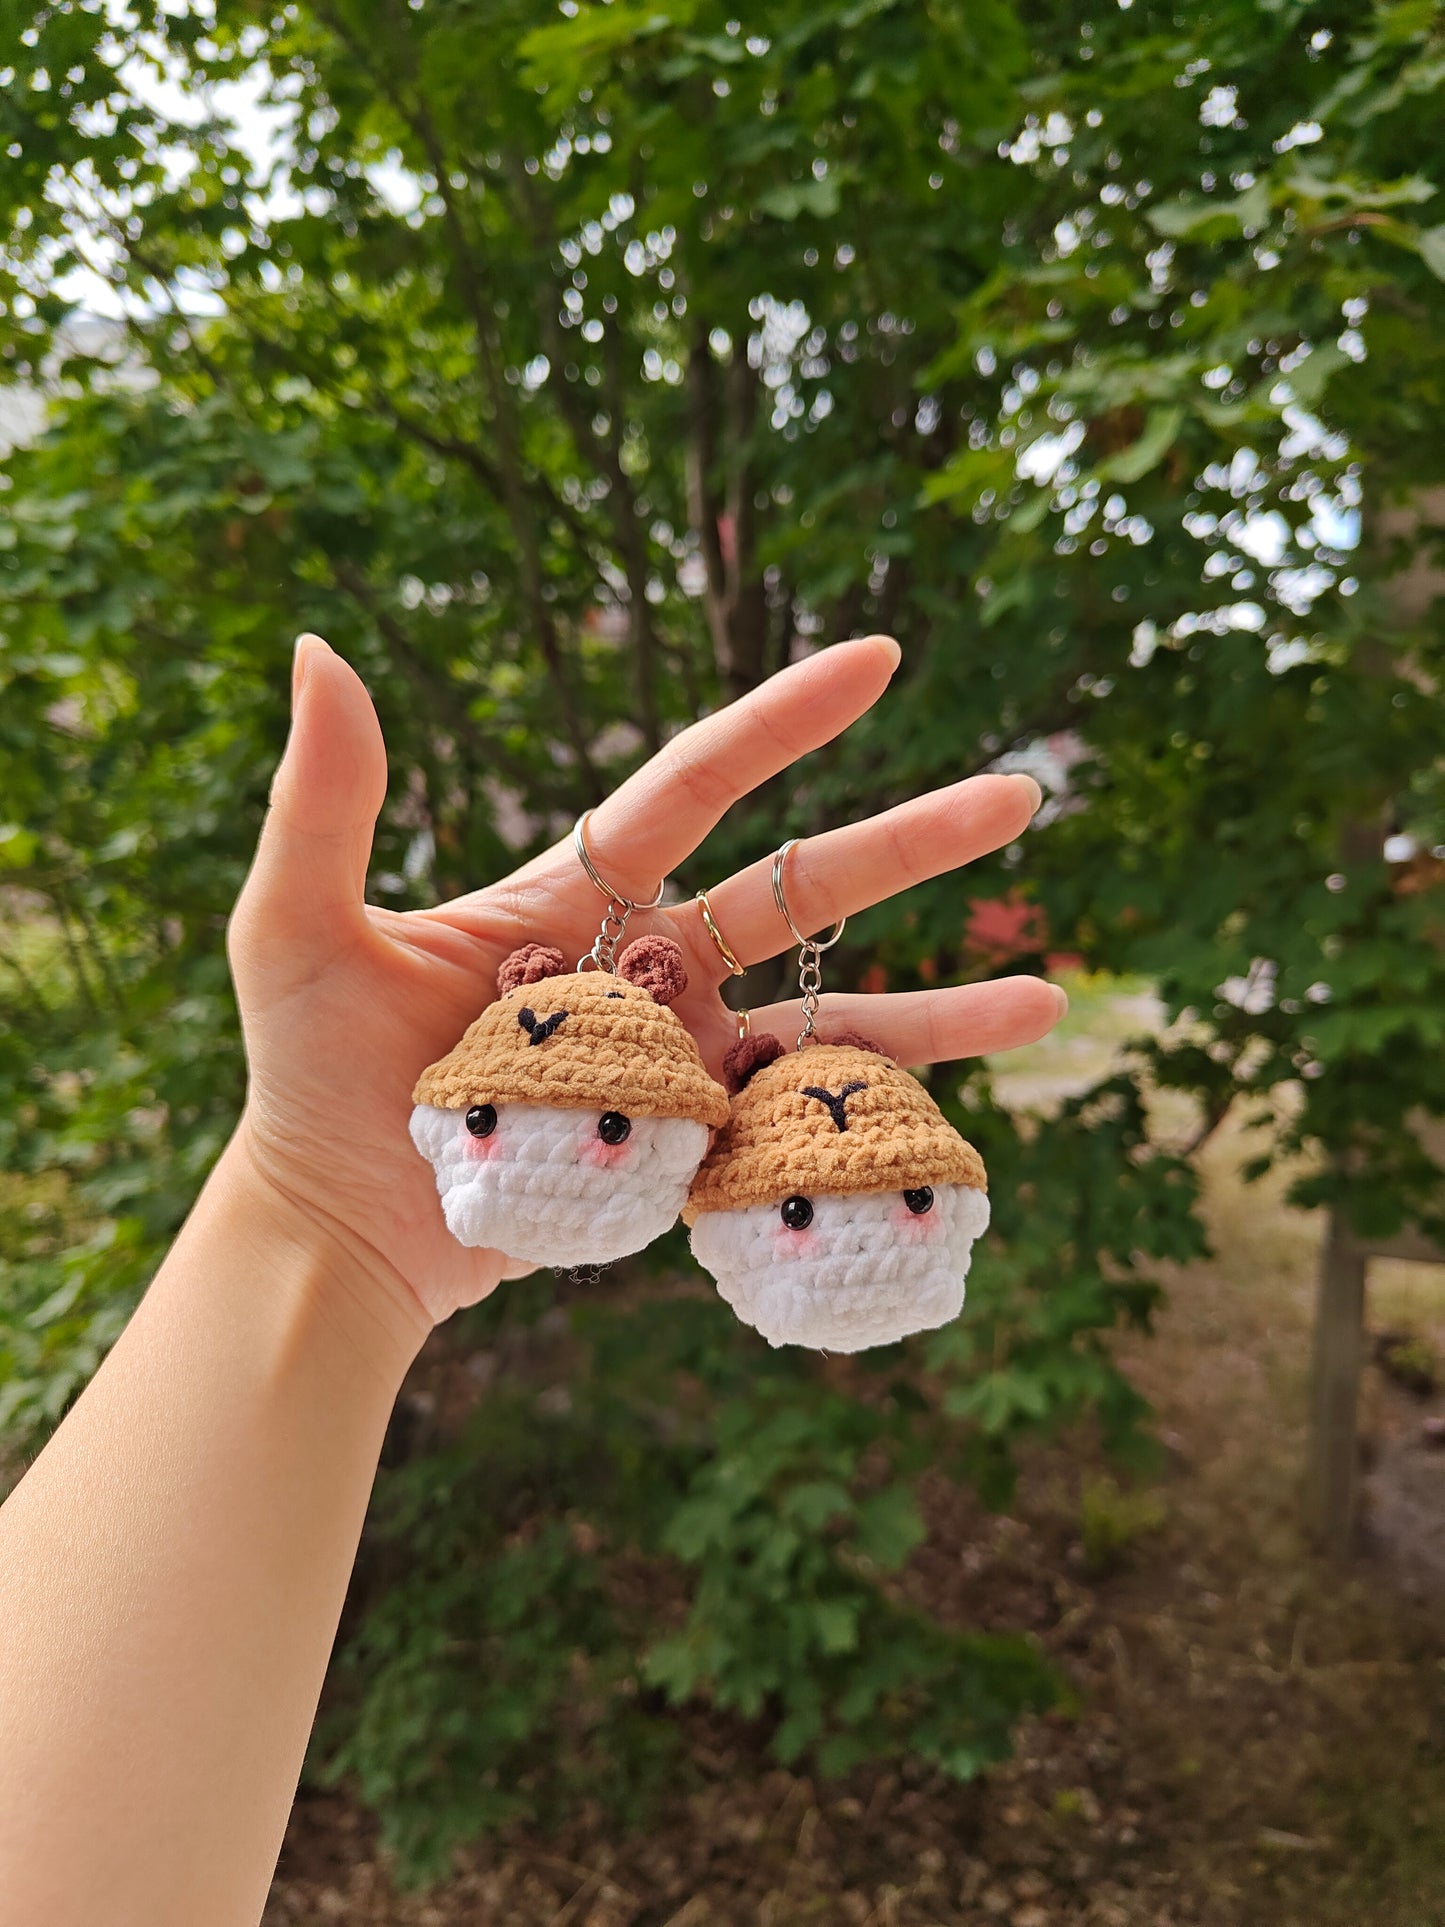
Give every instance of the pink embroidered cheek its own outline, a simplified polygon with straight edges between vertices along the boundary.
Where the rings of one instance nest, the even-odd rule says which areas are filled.
[[[464,1128],[461,1135],[462,1151],[469,1161],[479,1162],[493,1159],[501,1154],[502,1146],[499,1134],[495,1130],[485,1137],[477,1137]]]
[[[888,1216],[890,1225],[896,1232],[900,1242],[910,1245],[921,1245],[935,1243],[942,1235],[942,1218],[936,1205],[923,1215],[912,1212],[904,1201],[900,1198]]]
[[[624,1165],[632,1158],[634,1147],[630,1138],[618,1143],[608,1143],[598,1136],[595,1127],[582,1141],[579,1148],[579,1161],[591,1167],[606,1170]]]
[[[815,1228],[793,1230],[779,1223],[773,1237],[773,1253],[775,1261],[780,1262],[819,1257],[823,1248],[823,1242]]]

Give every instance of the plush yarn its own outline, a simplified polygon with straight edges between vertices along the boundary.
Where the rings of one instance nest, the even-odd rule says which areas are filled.
[[[774,1202],[698,1215],[690,1237],[694,1256],[715,1278],[719,1292],[741,1321],[758,1330],[774,1347],[790,1343],[843,1354],[885,1344],[948,1322],[962,1310],[972,1245],[987,1227],[990,1206],[985,1191],[968,1185],[938,1185],[930,1212],[913,1216],[900,1192],[816,1198],[812,1223],[799,1232],[787,1229]]]
[[[414,1109],[410,1129],[416,1148],[432,1163],[448,1229],[462,1245],[495,1248],[525,1262],[562,1266],[608,1262],[640,1249],[673,1226],[707,1142],[707,1125],[685,1117],[637,1116],[624,1142],[605,1146],[598,1134],[598,1114],[537,1104],[498,1104],[495,1128],[480,1141],[467,1130],[464,1111],[422,1103]]]
[[[646,990],[660,1006],[671,1005],[686,987],[687,979],[680,945],[674,940],[661,936],[645,936],[635,940],[623,950],[617,961],[617,973],[630,982]]]
[[[888,1058],[851,1044],[821,1044],[786,1053],[756,1070],[732,1101],[729,1117],[698,1173],[682,1215],[690,1225],[706,1214],[772,1203],[795,1193],[811,1197],[901,1191],[922,1186],[963,1185],[986,1190],[986,1175],[980,1154],[953,1129],[920,1083]]]
[[[498,994],[504,994],[518,986],[537,982],[566,973],[565,957],[560,949],[538,943],[529,943],[508,955],[498,972],[497,984]]]
[[[658,937],[635,941],[618,958],[618,971],[565,971],[561,951],[534,942],[505,959],[498,974],[499,998],[470,1026],[456,1047],[422,1073],[413,1092],[412,1139],[433,1168],[448,1228],[462,1244],[496,1249],[525,1262],[563,1266],[606,1263],[640,1249],[673,1225],[708,1142],[709,1130],[727,1119],[727,1093],[707,1073],[691,1035],[666,1005],[687,986],[681,950],[674,940]]]
[[[823,1043],[836,1046],[848,1046],[868,1051],[884,1057],[890,1056],[879,1045],[870,1038],[856,1031],[848,1029],[838,1029],[819,1041]]]
[[[742,1089],[756,1072],[784,1054],[784,1044],[775,1035],[763,1033],[742,1038],[729,1047],[723,1058],[724,1081],[729,1092],[735,1094]]]
[[[545,1104],[573,1110],[618,1111],[630,1117],[685,1118],[720,1127],[727,1118],[727,1092],[707,1074],[693,1038],[673,1011],[658,1004],[646,988],[604,971],[569,972],[514,985],[476,1019],[453,1050],[422,1073],[413,1091],[413,1102],[454,1111],[478,1104]]]
[[[956,1132],[918,1081],[858,1038],[784,1051],[776,1039],[761,1036],[734,1047],[725,1065],[735,1090],[728,1119],[692,1184],[682,1215],[692,1228],[692,1250],[739,1318],[776,1345],[799,1344],[841,1353],[858,1351],[944,1324],[962,1310],[971,1248],[990,1219],[984,1168],[977,1151]]]

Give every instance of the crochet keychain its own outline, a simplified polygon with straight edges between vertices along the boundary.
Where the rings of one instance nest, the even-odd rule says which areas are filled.
[[[707,1074],[691,1034],[669,1007],[687,983],[680,945],[666,936],[641,937],[620,950],[628,919],[637,907],[601,878],[586,847],[586,814],[574,825],[573,845],[587,875],[608,901],[593,949],[569,973],[561,951],[533,941],[506,957],[498,973],[497,995],[448,1054],[422,1072],[413,1092],[412,1140],[433,1167],[448,1229],[463,1245],[497,1248],[526,1263],[559,1266],[606,1263],[640,1249],[674,1224],[713,1128],[727,1120],[727,1092]]]
[[[783,876],[791,840],[775,854],[771,878],[775,903],[800,949],[803,1026],[793,1053],[773,1034],[742,1037],[723,1062],[733,1096],[728,1120],[696,1176],[683,1211],[694,1253],[738,1317],[775,1345],[796,1344],[852,1353],[946,1323],[962,1310],[971,1249],[990,1221],[985,1172],[979,1153],[949,1124],[922,1085],[869,1041],[849,1033],[825,1043],[817,1034],[822,954],[843,935],[844,918],[824,941],[800,933],[787,906]]]

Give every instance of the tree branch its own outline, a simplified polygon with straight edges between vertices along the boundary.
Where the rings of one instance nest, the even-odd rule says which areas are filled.
[[[445,718],[445,731],[465,747],[477,768],[497,768],[529,793],[536,791],[535,773],[509,754],[505,747],[484,733],[458,702],[458,691],[426,657],[386,605],[374,585],[354,563],[343,557],[329,560],[335,585],[368,615],[387,644],[397,667],[436,716]]]
[[[722,505],[715,493],[714,482],[718,461],[718,417],[717,372],[706,335],[697,324],[688,356],[686,378],[691,432],[687,454],[687,481],[689,516],[698,532],[706,579],[704,605],[719,673],[724,673],[730,654],[727,571],[721,536]]]
[[[647,592],[649,573],[646,541],[636,491],[622,464],[621,424],[624,412],[619,350],[621,329],[615,325],[607,331],[604,353],[609,424],[606,434],[596,431],[590,409],[565,376],[567,350],[549,280],[539,281],[537,307],[543,342],[553,367],[556,399],[580,457],[595,461],[608,481],[607,503],[629,592],[629,625],[638,703],[638,719],[648,750],[654,754],[661,745],[656,689],[657,636]],[[543,244],[555,251],[555,235],[543,202],[514,165],[510,176],[524,219]]]
[[[750,451],[756,416],[758,384],[745,354],[735,352],[726,374],[727,438],[731,461],[727,498],[733,538],[733,553],[727,564],[730,647],[725,672],[732,695],[744,695],[762,679],[766,662],[768,615],[765,586],[755,567],[757,532],[756,477]]]
[[[317,0],[315,13],[367,72],[419,141],[437,185],[458,288],[473,331],[477,361],[491,405],[500,448],[501,499],[517,546],[524,593],[565,733],[590,801],[601,801],[602,789],[569,676],[562,643],[547,598],[537,531],[527,506],[515,399],[502,373],[495,319],[484,298],[471,243],[456,196],[447,156],[429,110],[419,93],[410,101],[397,83],[396,69],[373,59],[370,47],[361,43],[332,7]]]

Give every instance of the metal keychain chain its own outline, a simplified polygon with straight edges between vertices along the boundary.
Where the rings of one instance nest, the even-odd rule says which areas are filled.
[[[598,934],[590,951],[578,961],[577,969],[581,970],[590,962],[600,969],[610,974],[616,974],[616,955],[625,935],[628,920],[635,905],[613,896],[609,901]]]
[[[838,919],[830,935],[825,939],[806,935],[798,929],[787,904],[783,881],[786,858],[799,839],[788,839],[775,854],[772,867],[772,888],[775,905],[799,947],[799,986],[802,997],[803,1027],[799,1035],[796,1048],[800,1050],[817,1035],[815,1019],[820,1005],[822,986],[821,955],[840,940],[846,925],[846,917]]]
[[[812,1037],[816,1035],[815,1017],[819,1006],[822,985],[821,964],[821,946],[809,941],[802,946],[800,952],[799,987],[802,994],[803,1027],[798,1040],[799,1050]]]

